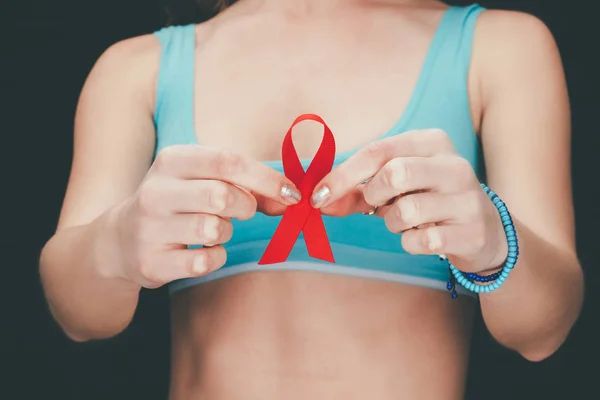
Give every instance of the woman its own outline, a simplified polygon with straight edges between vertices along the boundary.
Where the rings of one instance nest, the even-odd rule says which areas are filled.
[[[470,7],[451,7],[436,1],[239,0],[205,23],[172,27],[115,44],[97,61],[82,91],[76,117],[74,162],[58,229],[41,254],[41,274],[51,311],[68,336],[77,341],[106,338],[125,330],[135,311],[140,290],[169,284],[172,300],[172,356],[170,399],[458,399],[463,397],[472,312],[479,302],[488,329],[500,343],[534,362],[548,357],[561,345],[578,315],[582,300],[582,273],[575,253],[569,165],[570,149],[569,107],[560,57],[550,32],[540,21],[527,14]],[[283,171],[280,153],[284,135],[296,117],[305,113],[319,113],[335,135],[337,150],[333,169],[306,194]],[[258,264],[284,213],[291,205],[309,201],[321,211],[335,263],[309,257],[303,235],[285,262]],[[516,248],[501,211],[479,184],[484,180],[509,208],[519,247],[518,261],[508,278],[497,276],[497,290],[477,296],[457,283],[457,301],[446,291],[450,263],[462,272],[488,276],[502,270]],[[323,125],[304,121],[294,128],[294,146],[306,169],[323,137]]]

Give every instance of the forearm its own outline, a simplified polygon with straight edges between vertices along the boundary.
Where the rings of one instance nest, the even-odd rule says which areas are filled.
[[[114,266],[116,261],[115,252],[109,242],[114,241],[110,229],[110,217],[107,213],[88,225],[66,228],[57,232],[50,240],[43,249],[40,262],[40,272],[44,290],[51,312],[66,334],[72,339],[78,341],[111,337],[123,331],[131,321],[137,305],[140,287],[121,278],[112,277],[107,271]]]
[[[545,241],[515,219],[514,221],[519,240],[519,261],[501,288],[493,292],[480,295],[480,301],[484,320],[492,336],[502,344],[519,352],[526,358],[532,361],[538,361],[550,355],[562,344],[578,316],[583,302],[583,275],[576,256]]]

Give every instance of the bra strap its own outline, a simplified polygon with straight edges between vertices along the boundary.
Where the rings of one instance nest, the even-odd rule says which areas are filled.
[[[164,28],[154,33],[161,43],[162,50],[160,59],[154,116],[154,121],[157,134],[156,152],[160,151],[164,147],[175,144],[188,144],[195,143],[194,128],[194,75],[195,53],[195,24],[179,26],[172,26]]]

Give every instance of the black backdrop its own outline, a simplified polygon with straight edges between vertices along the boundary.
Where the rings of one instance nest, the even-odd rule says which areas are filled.
[[[168,299],[165,290],[145,291],[132,326],[116,339],[76,345],[65,338],[50,316],[42,295],[37,266],[39,251],[54,231],[69,172],[72,148],[72,125],[76,101],[87,73],[103,50],[115,41],[155,30],[165,23],[164,0],[75,0],[11,2],[3,0],[0,9],[2,30],[0,53],[0,151],[1,182],[0,190],[2,235],[0,241],[0,399],[36,399],[41,397],[67,399],[165,399],[168,387],[169,367],[169,330]],[[494,343],[479,319],[476,325],[468,383],[468,399],[526,399],[595,398],[594,362],[600,355],[595,341],[600,331],[595,320],[599,295],[592,286],[599,276],[593,250],[598,238],[595,225],[600,222],[600,213],[594,203],[599,196],[596,154],[599,142],[596,122],[598,110],[598,61],[594,48],[599,38],[592,0],[482,1],[485,7],[523,10],[538,16],[549,25],[556,38],[563,57],[569,86],[573,113],[573,169],[579,254],[586,273],[586,301],[583,313],[566,343],[554,356],[541,363],[530,363]]]

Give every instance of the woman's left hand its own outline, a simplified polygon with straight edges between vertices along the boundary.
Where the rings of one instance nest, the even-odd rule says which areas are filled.
[[[499,213],[482,188],[470,163],[458,155],[448,135],[443,130],[428,130],[410,131],[374,142],[360,150],[332,171],[316,186],[312,200],[313,205],[327,215],[342,215],[377,210],[375,215],[383,218],[388,229],[394,233],[402,233],[402,246],[410,254],[445,254],[453,265],[464,272],[480,272],[497,269],[504,263],[508,250],[507,242]]]

